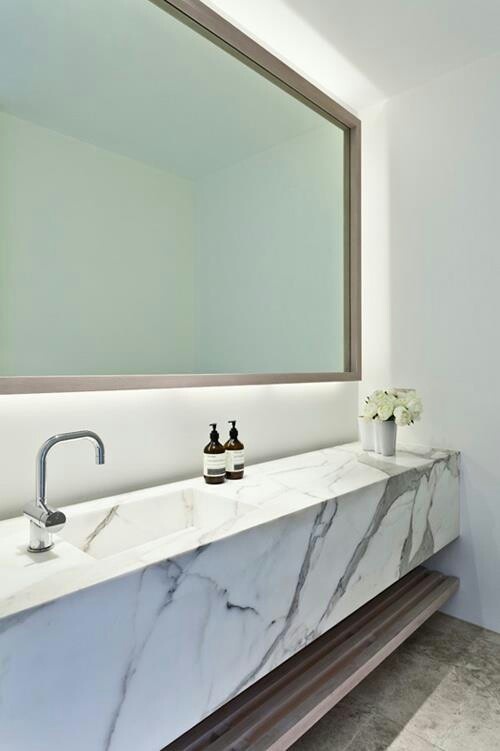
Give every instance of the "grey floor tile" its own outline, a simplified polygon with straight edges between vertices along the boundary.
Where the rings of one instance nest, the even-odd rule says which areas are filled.
[[[483,689],[492,691],[495,695],[500,695],[500,641],[498,644],[493,640],[481,638],[474,641],[464,652],[459,662],[459,666],[463,669],[464,678],[469,678],[472,687],[479,693]]]
[[[374,713],[366,724],[361,728],[347,747],[346,751],[386,751],[386,749],[392,749],[395,742],[400,734],[401,730],[397,724],[386,718]]]
[[[401,650],[421,654],[449,665],[459,663],[465,650],[478,639],[483,637],[484,629],[440,613],[436,613],[401,646]]]
[[[294,751],[500,751],[500,635],[442,614],[437,614],[409,640],[368,677],[316,726],[293,747]]]
[[[405,725],[406,729],[430,743],[440,747],[451,731],[461,719],[464,705],[470,696],[470,683],[459,668],[453,667],[442,679],[438,685],[429,693],[411,717],[406,720]]]
[[[293,751],[344,751],[347,746],[359,730],[368,720],[370,716],[369,711],[352,705],[344,700],[335,707],[307,733],[293,745]]]
[[[423,624],[422,628],[430,629],[436,631],[440,631],[450,635],[457,639],[464,641],[481,636],[485,630],[481,627],[454,617],[444,613],[436,612]]]
[[[408,731],[405,730],[398,736],[390,747],[390,751],[443,751],[440,748],[430,743]]]
[[[440,687],[453,669],[436,661],[421,655],[398,651],[390,657],[358,686],[347,698],[358,707],[374,709],[402,727],[410,721],[419,710]]]
[[[500,700],[498,696],[472,693],[466,702],[461,707],[459,716],[447,735],[441,742],[442,751],[498,751],[500,747]]]
[[[356,735],[348,746],[346,751],[435,751],[436,747],[409,731],[384,717],[374,714],[370,719]]]
[[[495,644],[500,648],[500,633],[491,631],[483,628],[481,636],[488,641],[489,641]]]

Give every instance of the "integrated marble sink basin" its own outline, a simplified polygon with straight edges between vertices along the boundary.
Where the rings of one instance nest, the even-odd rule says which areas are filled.
[[[188,487],[171,492],[165,492],[116,504],[105,508],[87,510],[79,509],[80,513],[68,514],[68,521],[60,534],[61,538],[96,559],[102,559],[162,538],[168,538],[192,531],[212,531],[254,509],[254,506]]]

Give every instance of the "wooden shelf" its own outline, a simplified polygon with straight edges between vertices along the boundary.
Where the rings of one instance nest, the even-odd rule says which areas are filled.
[[[421,567],[407,575],[364,606],[170,744],[162,751],[284,751],[294,743],[433,614],[458,588],[459,580]]]

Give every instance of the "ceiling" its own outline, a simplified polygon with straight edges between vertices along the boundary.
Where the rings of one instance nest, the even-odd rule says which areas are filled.
[[[193,179],[223,168],[325,123],[321,117],[196,32],[147,0],[55,0],[43,3],[38,0],[3,0],[0,4],[0,109],[61,133]]]
[[[500,0],[207,0],[208,4],[220,11],[277,54],[348,106],[359,112],[375,103],[478,59],[500,51]]]

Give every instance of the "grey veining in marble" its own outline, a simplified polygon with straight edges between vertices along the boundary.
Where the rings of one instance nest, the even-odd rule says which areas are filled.
[[[165,744],[316,638],[459,535],[459,465],[457,452],[408,450],[386,460],[361,452],[357,445],[347,445],[251,467],[245,479],[216,491],[224,497],[214,511],[203,494],[212,497],[196,480],[148,491],[148,510],[155,509],[155,531],[131,502],[115,498],[86,504],[84,511],[76,510],[73,543],[67,539],[43,564],[9,565],[18,578],[0,586],[5,595],[0,646],[0,742],[11,751],[71,749],[75,751],[159,751]],[[131,520],[144,526],[141,545],[134,550],[123,549]],[[50,681],[50,689],[41,693],[26,680],[35,666]],[[19,546],[21,529],[12,524],[4,537],[24,562]],[[163,499],[167,498],[176,498],[171,513]],[[28,704],[31,717],[29,725],[22,716]],[[168,536],[150,538],[159,529]]]

